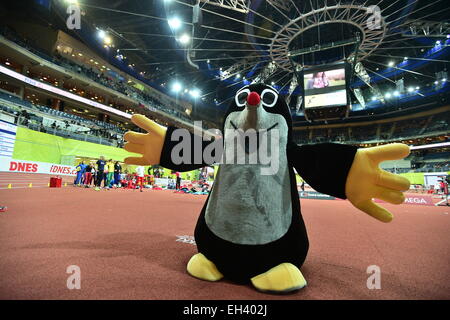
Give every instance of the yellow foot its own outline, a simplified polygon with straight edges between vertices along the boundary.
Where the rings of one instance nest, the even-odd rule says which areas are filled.
[[[201,253],[198,253],[192,256],[187,266],[187,270],[189,274],[196,278],[209,281],[217,281],[223,278],[223,276],[218,270],[214,263],[209,260]]]
[[[264,292],[277,293],[287,293],[293,291],[298,290],[306,286],[307,283],[299,269],[291,263],[283,263],[266,272],[256,276],[251,279],[252,284],[259,290]]]

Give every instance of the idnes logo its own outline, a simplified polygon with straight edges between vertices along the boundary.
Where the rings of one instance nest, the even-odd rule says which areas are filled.
[[[11,161],[9,171],[26,172],[32,172],[34,173],[38,171],[38,164],[27,163],[17,162]]]
[[[76,170],[73,170],[71,167],[67,166],[52,165],[50,169],[50,173],[68,174],[76,174]]]

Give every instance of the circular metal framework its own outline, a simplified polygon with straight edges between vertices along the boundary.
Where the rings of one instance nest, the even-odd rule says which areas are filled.
[[[359,29],[361,33],[361,42],[358,53],[358,62],[369,56],[382,43],[387,31],[387,25],[380,15],[374,29],[373,24],[372,8],[368,7],[355,5],[340,4],[333,6],[327,6],[312,10],[290,21],[279,30],[273,38],[269,50],[271,59],[281,68],[287,71],[292,71],[292,67],[289,58],[289,47],[292,41],[306,31],[310,29],[321,25],[333,23],[342,23],[349,24]]]

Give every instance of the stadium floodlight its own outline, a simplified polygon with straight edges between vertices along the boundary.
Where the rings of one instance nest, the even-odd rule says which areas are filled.
[[[99,30],[97,34],[99,38],[104,39],[106,35],[105,31],[101,30]]]
[[[190,36],[188,34],[184,34],[177,40],[182,44],[188,44],[190,40]]]
[[[105,36],[103,39],[105,44],[107,45],[111,45],[112,41],[112,38],[109,36]]]
[[[200,97],[201,92],[199,91],[201,90],[194,88],[196,89],[194,89],[190,91],[190,95],[194,98],[196,98]]]
[[[168,23],[170,27],[174,30],[178,30],[181,26],[181,21],[178,17],[174,17],[169,19],[168,18]]]
[[[176,92],[177,93],[181,91],[182,90],[182,86],[180,82],[175,82],[172,86],[172,91]]]
[[[395,62],[394,61],[390,61],[388,64],[389,67],[393,67],[395,64]]]

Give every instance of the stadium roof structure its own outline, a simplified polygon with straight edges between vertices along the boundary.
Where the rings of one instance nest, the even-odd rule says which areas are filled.
[[[224,110],[237,89],[252,82],[261,81],[271,84],[290,99],[301,94],[294,71],[305,67],[342,61],[351,62],[354,68],[351,86],[355,111],[381,107],[405,96],[410,100],[419,100],[429,94],[422,91],[425,86],[430,94],[446,92],[447,71],[450,39],[450,8],[446,0],[310,0],[306,1],[284,0],[159,0],[151,1],[129,0],[90,0],[68,1],[55,1],[51,10],[57,11],[62,23],[67,19],[67,5],[79,5],[82,13],[82,27],[69,32],[113,62],[120,62],[130,67],[128,71],[146,79],[156,88],[183,99],[197,100],[199,104]],[[114,46],[104,46],[96,34],[100,31],[108,34]],[[174,85],[177,92],[170,92]]]

